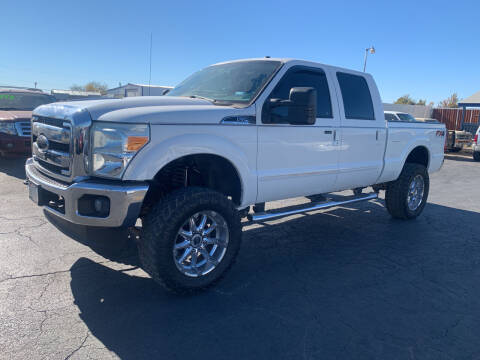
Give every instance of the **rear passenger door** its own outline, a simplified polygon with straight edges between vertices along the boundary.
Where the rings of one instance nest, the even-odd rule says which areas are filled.
[[[357,73],[352,73],[337,71],[335,75],[341,118],[339,161],[339,171],[337,182],[339,189],[347,189],[375,184],[382,171],[386,137],[385,117],[377,88],[371,76],[364,76]]]
[[[338,152],[335,138],[339,120],[338,107],[331,104],[335,93],[335,87],[327,78],[325,71],[319,67],[308,67],[296,65],[289,68],[274,86],[272,90],[267,90],[266,95],[257,111],[260,112],[261,123],[258,129],[258,156],[257,160],[258,180],[258,202],[268,201],[332,191],[335,187],[338,165]],[[317,91],[317,112],[315,125],[290,125],[286,120],[285,108],[270,113],[265,110],[265,104],[271,98],[287,100],[292,87],[314,87]]]

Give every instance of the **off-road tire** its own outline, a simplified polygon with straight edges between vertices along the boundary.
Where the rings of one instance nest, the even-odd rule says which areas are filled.
[[[473,159],[476,161],[480,161],[480,152],[473,152]]]
[[[429,176],[426,167],[422,165],[413,163],[406,163],[398,179],[395,181],[388,184],[385,194],[385,201],[387,210],[393,218],[408,220],[413,219],[420,215],[424,208],[427,201],[429,190]],[[424,192],[422,201],[416,210],[412,211],[407,205],[407,201],[409,186],[416,175],[422,175],[424,182]]]
[[[239,214],[234,205],[225,195],[209,189],[196,187],[190,187],[177,190],[167,195],[151,208],[150,212],[143,218],[143,226],[142,235],[138,245],[140,261],[143,269],[151,276],[153,280],[170,290],[177,293],[187,293],[206,289],[221,279],[234,262],[240,248],[242,233]],[[212,210],[220,214],[225,220],[228,226],[229,234],[228,246],[222,261],[208,274],[197,277],[189,277],[180,272],[176,266],[173,256],[173,247],[178,230],[189,217],[202,210]]]

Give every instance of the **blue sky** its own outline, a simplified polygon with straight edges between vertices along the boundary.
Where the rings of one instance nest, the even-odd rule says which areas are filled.
[[[0,65],[0,85],[32,86],[35,80],[42,89],[68,88],[73,84],[84,84],[91,80],[104,82],[114,88],[120,82],[148,83],[150,33],[153,32],[152,84],[175,85],[195,70],[216,62],[232,59],[264,56],[301,58],[354,69],[362,69],[365,48],[373,44],[378,51],[369,57],[367,71],[374,74],[384,102],[390,102],[407,93],[416,99],[423,98],[436,103],[456,91],[462,99],[480,90],[480,1],[474,1],[323,1],[319,0],[309,1],[180,1],[100,1],[37,1],[3,0],[0,9],[1,38]]]

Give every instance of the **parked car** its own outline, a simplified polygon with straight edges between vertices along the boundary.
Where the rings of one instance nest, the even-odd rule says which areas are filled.
[[[386,208],[395,219],[414,219],[423,211],[429,192],[429,174],[442,168],[445,126],[441,124],[386,122],[378,89],[371,74],[300,60],[266,58],[226,62],[207,67],[188,78],[165,96],[130,98],[44,105],[35,110],[33,116],[33,157],[26,162],[30,198],[49,212],[76,224],[111,227],[132,226],[141,218],[142,228],[138,243],[142,266],[154,280],[172,290],[181,292],[202,289],[216,282],[232,264],[240,247],[242,233],[240,220],[252,205],[258,204],[256,212],[248,214],[250,221],[263,221],[297,213],[375,199],[379,190],[386,190]],[[302,208],[265,211],[261,204],[270,201],[339,191],[355,188],[355,195],[334,201],[330,200],[308,204]],[[372,185],[375,192],[361,193],[362,189]]]
[[[0,88],[0,156],[10,156],[27,155],[31,154],[31,126],[30,122],[32,110],[38,106],[54,102],[55,98],[38,90],[30,89],[8,88]]]
[[[384,111],[385,119],[387,121],[392,122],[396,121],[397,122],[416,122],[417,120],[410,114],[402,112],[394,111]]]
[[[480,126],[477,130],[473,140],[473,156],[474,160],[479,161],[480,161],[480,141],[479,137],[480,133]]]

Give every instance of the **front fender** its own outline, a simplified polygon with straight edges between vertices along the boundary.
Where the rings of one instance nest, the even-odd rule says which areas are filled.
[[[256,127],[246,126],[196,126],[189,128],[187,133],[184,126],[172,125],[158,125],[152,127],[152,141],[136,155],[129,165],[122,180],[146,181],[151,179],[165,166],[172,161],[188,155],[201,154],[210,154],[220,156],[231,162],[237,171],[240,178],[242,189],[242,196],[241,205],[251,204],[255,202],[257,189],[256,170],[256,154],[257,144]]]

